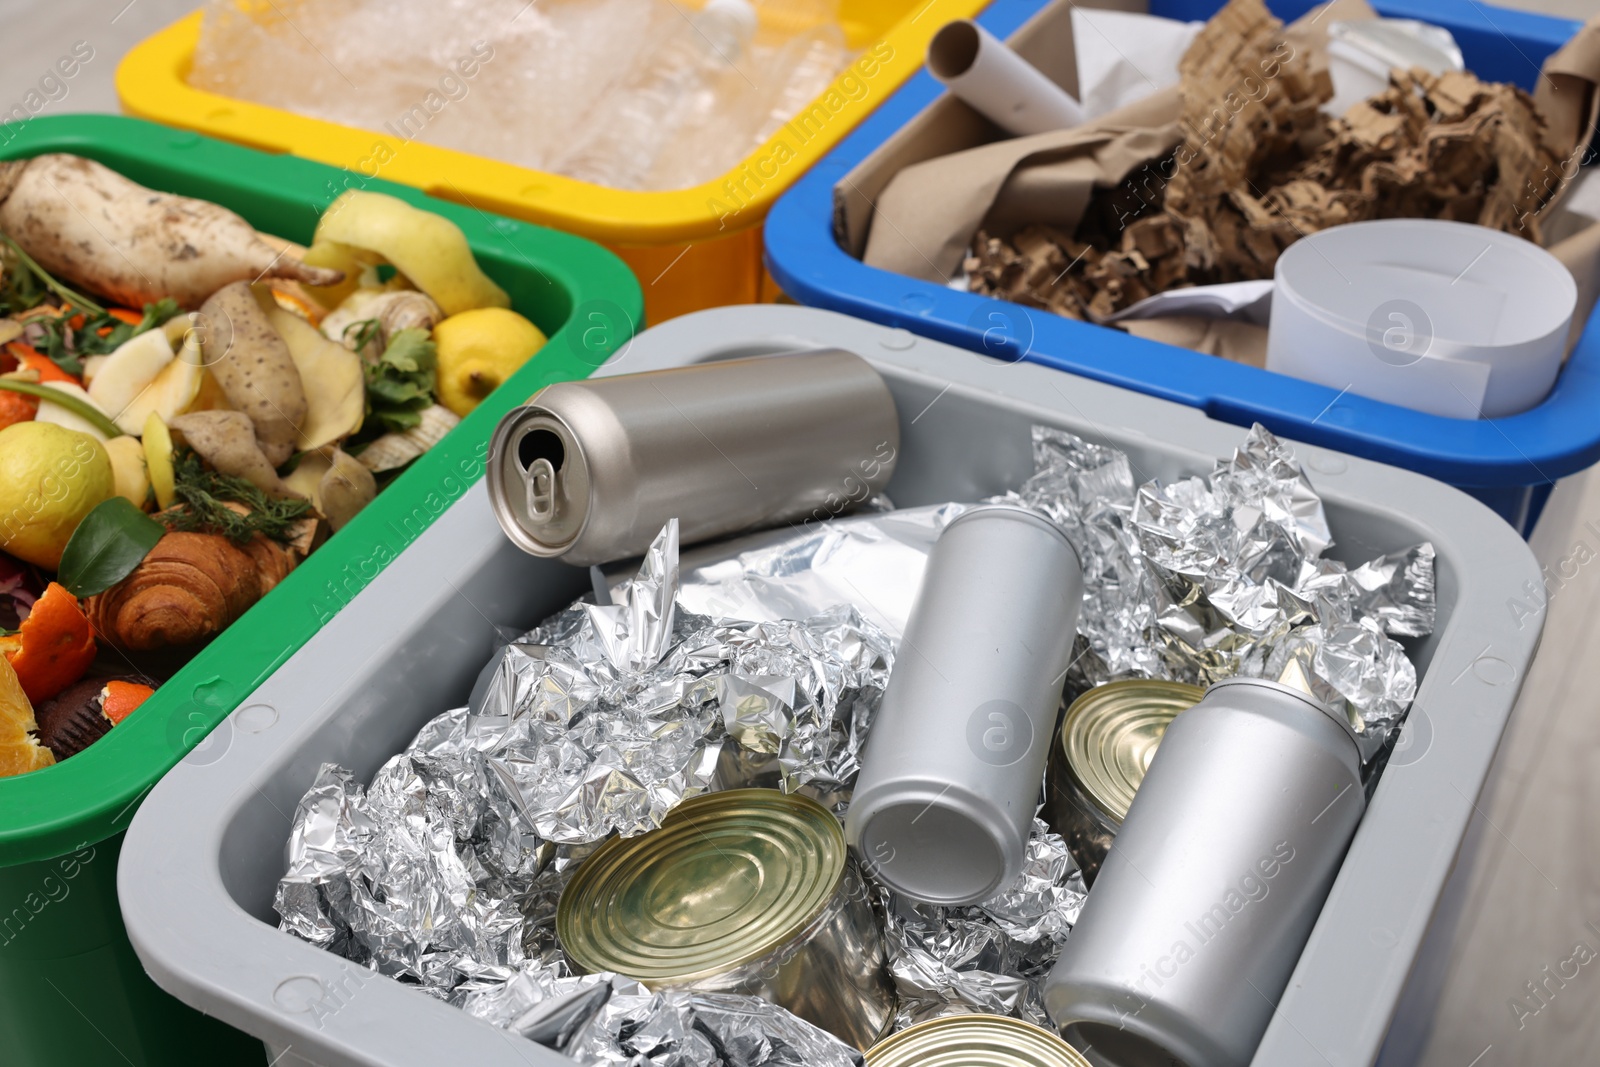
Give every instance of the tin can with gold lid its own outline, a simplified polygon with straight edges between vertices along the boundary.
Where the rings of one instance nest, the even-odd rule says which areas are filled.
[[[1198,703],[1204,695],[1203,687],[1167,680],[1133,679],[1100,685],[1080,695],[1069,707],[1050,757],[1046,813],[1050,826],[1065,839],[1087,882],[1091,885],[1167,728],[1177,714]]]
[[[1018,1019],[996,1015],[968,1014],[938,1018],[909,1027],[866,1051],[866,1067],[1091,1067],[1088,1060],[1054,1033]]]
[[[573,965],[586,972],[612,971],[655,989],[679,988],[759,996],[777,1004],[860,1049],[870,1046],[892,1025],[897,998],[885,967],[885,947],[862,878],[849,856],[840,822],[827,808],[807,798],[764,789],[740,789],[695,797],[674,809],[659,829],[637,837],[608,841],[584,863],[560,897],[556,932]]]

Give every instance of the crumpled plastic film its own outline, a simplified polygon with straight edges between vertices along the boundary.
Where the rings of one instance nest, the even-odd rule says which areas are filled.
[[[916,903],[877,885],[889,952],[889,968],[900,999],[896,1020],[897,1029],[944,1015],[974,1013],[1007,1015],[1050,1027],[1042,996],[1043,984],[1080,912],[1088,891],[1063,839],[1035,819],[1024,868],[1016,881],[988,901],[969,907],[945,907]]]
[[[779,1007],[756,997],[672,990],[653,994],[637,984],[614,978],[611,998],[563,1051],[579,1063],[615,1067],[858,1067],[864,1062],[860,1053],[836,1038]]]
[[[859,768],[859,752],[893,663],[893,640],[847,605],[801,621],[717,621],[676,607],[677,527],[674,521],[658,537],[626,594],[610,606],[577,603],[501,650],[475,707],[451,710],[427,723],[407,750],[388,760],[365,790],[344,769],[326,764],[296,810],[289,847],[290,863],[275,900],[285,930],[442,997],[468,982],[475,991],[512,980],[525,962],[551,967],[563,963],[551,929],[560,889],[590,848],[613,834],[633,835],[655,828],[679,802],[705,790],[755,784],[807,790],[836,805],[845,798]]]

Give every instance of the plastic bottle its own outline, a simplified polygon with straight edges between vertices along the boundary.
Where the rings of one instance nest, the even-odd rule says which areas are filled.
[[[739,60],[757,29],[757,13],[747,0],[710,0],[702,10],[677,20],[658,47],[642,58],[639,69],[623,77],[587,115],[586,132],[557,167],[560,172],[583,181],[620,189],[641,189],[662,152],[693,113],[716,104],[705,96]]]

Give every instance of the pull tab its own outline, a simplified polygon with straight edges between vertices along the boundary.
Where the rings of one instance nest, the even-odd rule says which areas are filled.
[[[556,470],[547,458],[537,458],[528,466],[526,476],[528,510],[532,519],[537,522],[548,522],[553,518],[556,507]]]

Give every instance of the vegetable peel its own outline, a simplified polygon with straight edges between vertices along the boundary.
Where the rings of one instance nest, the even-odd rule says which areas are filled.
[[[417,208],[396,197],[352,188],[339,196],[324,213],[317,226],[312,248],[327,241],[379,254],[438,304],[446,315],[483,307],[510,307],[509,295],[482,272],[461,229],[443,216]]]

